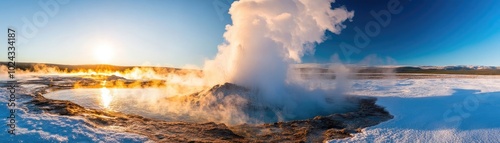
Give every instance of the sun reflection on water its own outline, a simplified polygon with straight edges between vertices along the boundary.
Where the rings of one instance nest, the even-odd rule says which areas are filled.
[[[103,87],[101,89],[101,104],[104,108],[109,109],[109,106],[113,98],[109,89],[106,88],[106,81],[103,81],[102,84]]]

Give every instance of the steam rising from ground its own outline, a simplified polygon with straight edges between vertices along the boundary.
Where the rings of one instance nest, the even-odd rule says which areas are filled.
[[[187,117],[232,124],[270,122],[297,119],[302,119],[344,111],[351,107],[344,102],[343,92],[346,88],[348,69],[341,64],[333,65],[327,69],[334,71],[336,75],[336,84],[327,88],[320,88],[300,78],[300,73],[294,72],[292,64],[301,63],[301,57],[305,54],[314,51],[314,45],[325,40],[324,34],[327,30],[337,34],[346,26],[341,23],[354,17],[354,12],[347,10],[343,7],[332,9],[331,4],[335,0],[240,0],[233,3],[229,11],[233,24],[227,25],[224,37],[227,41],[218,47],[219,51],[215,58],[205,62],[202,75],[195,72],[175,73],[149,68],[136,68],[123,72],[106,71],[102,72],[89,71],[69,72],[73,75],[98,74],[115,75],[129,79],[161,79],[167,81],[162,91],[153,93],[147,92],[141,94],[148,94],[137,99],[137,106],[158,113],[174,113]],[[55,70],[45,67],[38,70],[37,74],[62,73],[68,73],[68,71]],[[239,86],[214,86],[223,84],[227,82],[233,83]],[[253,109],[263,111],[253,113]],[[6,72],[6,68],[2,67],[2,72]],[[175,96],[177,100],[172,100]]]

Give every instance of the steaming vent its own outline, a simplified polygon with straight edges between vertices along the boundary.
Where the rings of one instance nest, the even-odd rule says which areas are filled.
[[[167,102],[171,103],[177,103],[178,106],[188,107],[192,110],[197,110],[205,113],[203,114],[209,114],[214,113],[211,115],[206,117],[190,115],[190,118],[198,118],[194,120],[209,121],[218,121],[231,124],[236,124],[247,123],[252,124],[277,122],[282,121],[299,120],[311,118],[320,115],[327,115],[340,112],[337,110],[333,110],[325,112],[303,110],[298,108],[292,111],[301,112],[310,112],[310,114],[303,115],[300,113],[298,114],[302,116],[289,116],[290,114],[282,106],[266,103],[258,89],[251,89],[231,83],[223,83],[192,94],[184,96],[177,96],[166,98]],[[330,98],[323,98],[324,102],[335,104]],[[312,103],[305,101],[304,106]],[[342,110],[342,112],[347,112],[351,110]],[[220,117],[215,115],[220,114]]]

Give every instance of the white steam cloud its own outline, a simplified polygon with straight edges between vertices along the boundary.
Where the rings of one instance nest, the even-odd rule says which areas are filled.
[[[355,12],[348,11],[343,7],[332,9],[331,4],[335,0],[241,0],[233,3],[229,11],[234,24],[226,26],[226,31],[224,35],[226,42],[218,47],[219,51],[214,60],[206,61],[204,70],[208,76],[207,82],[215,84],[225,82],[230,82],[251,87],[263,85],[257,88],[269,87],[266,85],[282,85],[286,78],[286,74],[289,64],[301,62],[301,57],[307,52],[312,52],[314,49],[314,44],[324,41],[324,34],[326,30],[339,34],[341,30],[345,27],[342,22],[353,17]]]
[[[205,62],[204,70],[205,76],[205,82],[209,85],[213,85],[228,82],[257,90],[264,100],[260,101],[277,108],[282,109],[281,114],[295,113],[302,112],[295,109],[300,108],[315,106],[319,106],[325,110],[332,110],[328,107],[334,105],[325,104],[325,93],[321,93],[305,90],[308,89],[289,82],[295,78],[290,77],[289,69],[291,64],[301,63],[301,57],[306,53],[314,51],[315,44],[320,43],[325,39],[324,35],[327,30],[337,34],[346,26],[341,23],[354,17],[354,11],[347,11],[345,7],[335,8],[330,7],[334,0],[241,0],[233,3],[229,11],[233,24],[225,26],[227,31],[223,34],[226,41],[218,47],[219,51],[215,58]]]

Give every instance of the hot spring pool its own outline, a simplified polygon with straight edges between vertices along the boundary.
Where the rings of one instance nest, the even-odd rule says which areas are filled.
[[[174,97],[168,93],[168,89],[162,88],[79,88],[80,89],[57,90],[59,91],[50,92],[44,95],[45,98],[56,100],[63,100],[70,101],[86,108],[107,111],[122,112],[120,113],[139,115],[148,118],[170,121],[197,122],[211,122],[209,121],[228,123],[245,123],[249,122],[248,117],[241,117],[244,113],[228,108],[220,111],[206,112],[210,109],[205,109],[182,105],[177,102],[167,100],[168,97]],[[275,120],[268,120],[271,122],[275,122]],[[264,119],[259,117],[259,120]]]
[[[275,108],[253,96],[245,96],[244,89],[240,89],[235,85],[229,84],[215,88],[198,92],[193,96],[190,95],[182,96],[169,95],[168,88],[85,88],[62,90],[47,93],[43,96],[49,99],[70,101],[86,108],[99,110],[119,112],[127,114],[139,115],[148,118],[170,121],[197,122],[216,122],[232,124],[253,123],[271,123],[279,121],[301,120],[312,118],[319,115],[323,116],[335,113],[340,113],[336,105],[323,98],[310,98],[295,105],[295,110],[287,110],[295,112],[284,112],[284,110],[279,108]],[[322,102],[317,102],[311,99],[324,100],[328,106],[322,106],[315,104]],[[343,112],[349,111],[342,108]]]
[[[86,108],[119,112],[130,114],[140,115],[145,117],[169,121],[174,120],[173,117],[177,118],[178,115],[174,115],[167,110],[163,110],[154,106],[160,104],[167,104],[164,102],[160,103],[159,99],[168,97],[166,91],[167,90],[156,88],[84,88],[80,89],[61,90],[47,93],[43,96],[49,99],[70,101]]]

